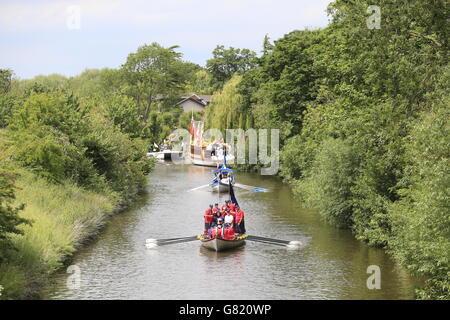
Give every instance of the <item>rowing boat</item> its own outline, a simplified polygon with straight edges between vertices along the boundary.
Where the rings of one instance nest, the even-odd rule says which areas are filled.
[[[217,169],[212,171],[213,175],[213,180],[210,185],[212,191],[221,192],[229,192],[230,190],[230,186],[234,185],[235,181],[234,180],[234,170],[227,168],[225,164],[224,164],[219,168]]]
[[[245,239],[248,235],[243,235],[235,239],[225,239],[215,238],[209,239],[202,237],[204,236],[199,236],[199,240],[201,241],[203,247],[219,252],[220,251],[228,250],[240,247],[244,245],[245,243]]]
[[[224,192],[229,192],[230,188],[230,183],[234,185],[234,181],[229,178],[225,178],[219,181],[217,179],[215,180],[210,184],[212,191],[219,192],[219,193]]]

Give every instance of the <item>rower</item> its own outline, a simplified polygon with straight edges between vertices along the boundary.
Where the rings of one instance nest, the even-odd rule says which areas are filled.
[[[214,218],[213,211],[213,206],[211,203],[209,206],[209,209],[205,210],[204,217],[204,234],[207,234],[210,227],[211,227],[211,223],[213,222],[213,216]]]
[[[222,211],[226,211],[227,208],[229,208],[229,203],[232,201],[228,200],[225,200],[225,202],[222,206]]]
[[[219,207],[219,204],[217,203],[215,203],[215,205],[213,209],[213,213],[216,214],[216,213],[221,211]]]
[[[222,238],[228,240],[234,239],[235,237],[235,230],[231,226],[229,227],[225,227],[223,231]]]
[[[243,210],[242,211],[238,205],[236,205],[235,210],[235,223],[234,227],[236,232],[240,234],[242,234],[246,233],[246,231],[244,221],[244,216],[245,214]]]

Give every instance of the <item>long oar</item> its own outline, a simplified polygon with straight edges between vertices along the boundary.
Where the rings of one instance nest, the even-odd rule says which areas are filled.
[[[238,183],[237,184],[236,182],[234,186],[239,188],[247,190],[251,192],[269,192],[270,190],[266,188],[259,187],[246,185]]]
[[[249,235],[246,239],[247,240],[258,242],[266,243],[271,244],[285,246],[297,246],[301,244],[301,242],[299,241],[292,241],[277,239],[264,237],[258,236]]]
[[[197,190],[210,186],[210,184],[206,184],[208,185],[204,185],[191,189],[187,190],[187,192],[189,192]]]
[[[197,236],[194,237],[196,238],[191,239],[187,239],[171,241],[167,241],[159,243],[156,245],[160,246],[172,244],[176,244],[181,243],[191,242],[197,240]]]
[[[197,236],[191,236],[187,237],[181,237],[175,238],[157,239],[147,239],[146,242],[149,243],[158,243],[170,241],[181,240],[186,240],[190,239],[197,238]]]
[[[245,239],[247,240],[255,242],[264,243],[268,244],[281,246],[285,247],[289,245],[287,244],[281,244],[281,243],[265,241],[256,239],[249,238]]]
[[[172,238],[166,239],[147,239],[146,241],[146,245],[148,248],[152,248],[158,246],[180,243],[194,241],[198,239],[198,237],[196,236],[191,236],[187,237]]]

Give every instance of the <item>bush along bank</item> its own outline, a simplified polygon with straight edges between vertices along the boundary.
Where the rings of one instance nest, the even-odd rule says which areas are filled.
[[[137,135],[122,131],[119,125],[114,123],[108,115],[108,102],[93,98],[80,102],[72,94],[59,90],[41,92],[31,92],[14,98],[14,105],[6,121],[6,127],[0,130],[0,215],[0,271],[1,299],[36,298],[38,290],[88,238],[92,237],[104,223],[108,216],[125,208],[132,203],[136,196],[146,186],[147,176],[154,164],[146,157],[147,143]],[[115,108],[129,108],[129,101],[125,98],[115,103]]]
[[[292,185],[295,193],[305,206],[315,208],[326,221],[334,226],[351,229],[356,238],[370,245],[385,248],[400,264],[414,275],[428,279],[422,289],[415,291],[418,299],[450,299],[450,208],[450,204],[449,75],[448,42],[449,26],[445,13],[449,10],[450,2],[442,0],[425,1],[381,0],[376,3],[382,10],[381,28],[368,28],[368,1],[358,0],[351,1],[335,0],[329,6],[330,25],[322,29],[293,31],[272,43],[266,36],[262,55],[256,59],[256,64],[238,78],[234,77],[224,84],[222,90],[213,95],[205,113],[209,126],[264,129],[275,128],[280,130],[280,175]]]

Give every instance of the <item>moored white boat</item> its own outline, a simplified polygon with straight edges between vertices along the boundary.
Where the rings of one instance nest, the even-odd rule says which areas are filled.
[[[147,156],[157,158],[157,159],[162,160],[168,161],[172,160],[172,157],[176,157],[177,160],[181,159],[183,155],[181,151],[167,150],[163,150],[165,151],[153,152],[149,152],[148,151]]]
[[[218,157],[214,156],[210,157],[203,157],[198,155],[192,154],[190,156],[192,164],[200,166],[214,167],[218,167],[224,163],[224,157]],[[226,159],[227,163],[233,163],[234,161],[234,156],[232,155],[227,155]]]

